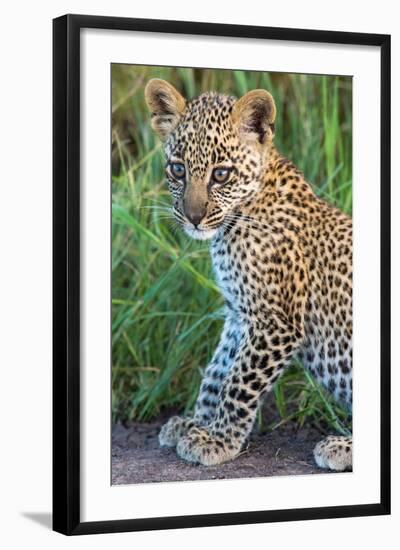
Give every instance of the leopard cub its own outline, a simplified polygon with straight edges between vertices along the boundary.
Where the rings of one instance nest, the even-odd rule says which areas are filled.
[[[265,90],[252,90],[239,99],[213,92],[205,93],[188,102],[169,82],[152,78],[145,88],[146,101],[152,114],[152,127],[164,142],[166,159],[166,175],[172,197],[174,216],[184,231],[194,239],[208,239],[216,279],[226,304],[226,317],[219,344],[204,373],[193,418],[172,417],[162,429],[158,438],[161,445],[176,447],[178,455],[185,460],[206,465],[218,464],[236,457],[248,440],[260,401],[295,357],[339,400],[351,410],[352,390],[352,221],[348,216],[316,196],[300,171],[277,151],[273,143],[276,109],[273,97]],[[352,468],[352,437],[330,436],[315,446],[314,455],[319,467],[340,471]]]

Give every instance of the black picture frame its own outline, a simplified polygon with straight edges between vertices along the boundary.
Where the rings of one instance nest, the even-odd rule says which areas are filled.
[[[242,524],[390,514],[390,36],[386,35],[250,26],[79,15],[66,15],[53,20],[53,278],[53,504],[53,530],[68,535]],[[229,513],[91,522],[81,522],[80,517],[80,88],[80,31],[84,28],[249,38],[372,46],[381,47],[381,165],[380,182],[381,204],[381,335],[381,450],[381,493],[379,502],[359,505]]]

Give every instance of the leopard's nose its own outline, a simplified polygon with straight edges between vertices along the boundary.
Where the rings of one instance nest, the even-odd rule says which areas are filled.
[[[197,227],[206,214],[207,210],[207,206],[204,204],[197,204],[189,203],[189,201],[184,201],[184,207],[183,209],[188,220],[196,227]]]
[[[196,228],[205,216],[207,211],[207,191],[202,182],[195,181],[190,183],[186,186],[183,201],[183,209],[187,218]]]
[[[197,227],[205,216],[206,212],[205,208],[204,210],[189,210],[185,212],[187,219],[196,227]]]

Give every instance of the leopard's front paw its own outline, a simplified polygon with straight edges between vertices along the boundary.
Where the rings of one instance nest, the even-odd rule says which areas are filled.
[[[194,427],[189,430],[186,436],[182,437],[178,442],[176,450],[178,455],[185,460],[195,463],[199,463],[208,466],[222,463],[232,459],[239,454],[240,446],[232,444],[210,435],[206,429]]]
[[[336,471],[352,470],[352,437],[336,436],[328,436],[317,444],[314,449],[314,457],[316,462],[319,467]]]
[[[163,425],[159,434],[159,442],[160,446],[173,447],[177,445],[179,439],[187,433],[187,431],[195,424],[191,418],[183,418],[178,416],[174,416],[169,419],[167,423]]]

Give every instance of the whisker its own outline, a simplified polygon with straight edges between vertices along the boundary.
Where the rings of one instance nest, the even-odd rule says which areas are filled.
[[[242,220],[244,223],[249,222],[249,224],[253,224],[254,228],[255,227],[270,229],[270,226],[267,224],[265,224],[254,218],[250,217],[246,217],[238,215],[226,214],[225,218],[229,220],[234,221],[237,223]]]
[[[255,218],[247,215],[231,213],[229,213],[225,216],[234,219],[236,219],[246,221],[252,221],[261,223],[260,221]]]
[[[156,218],[152,218],[152,220],[155,224],[157,221],[164,220],[173,220],[173,217],[171,216],[159,216]]]
[[[258,219],[253,217],[253,216],[239,212],[231,212],[227,214],[227,215],[238,218],[257,220]]]
[[[172,209],[171,207],[157,206],[147,205],[145,206],[139,207],[139,209],[146,209],[158,211],[172,211]]]
[[[146,199],[160,205],[171,206],[170,204],[164,201],[160,201],[156,199],[148,198]]]
[[[230,232],[226,236],[227,240],[231,240],[234,235],[234,231],[229,231],[236,227],[238,227],[246,231],[251,235],[260,237],[260,227],[256,225],[252,225],[248,223],[241,223],[236,220],[234,225],[231,225],[232,221],[226,219],[221,225]],[[268,245],[275,250],[277,250],[274,240],[271,235],[268,239]]]
[[[228,220],[228,224],[229,223],[233,224],[229,226],[231,229],[235,227],[239,227],[245,230],[254,229],[258,229],[259,231],[263,227],[267,228],[269,226],[261,226],[256,224],[248,223],[244,222],[244,224],[237,220],[233,221],[234,220]]]

